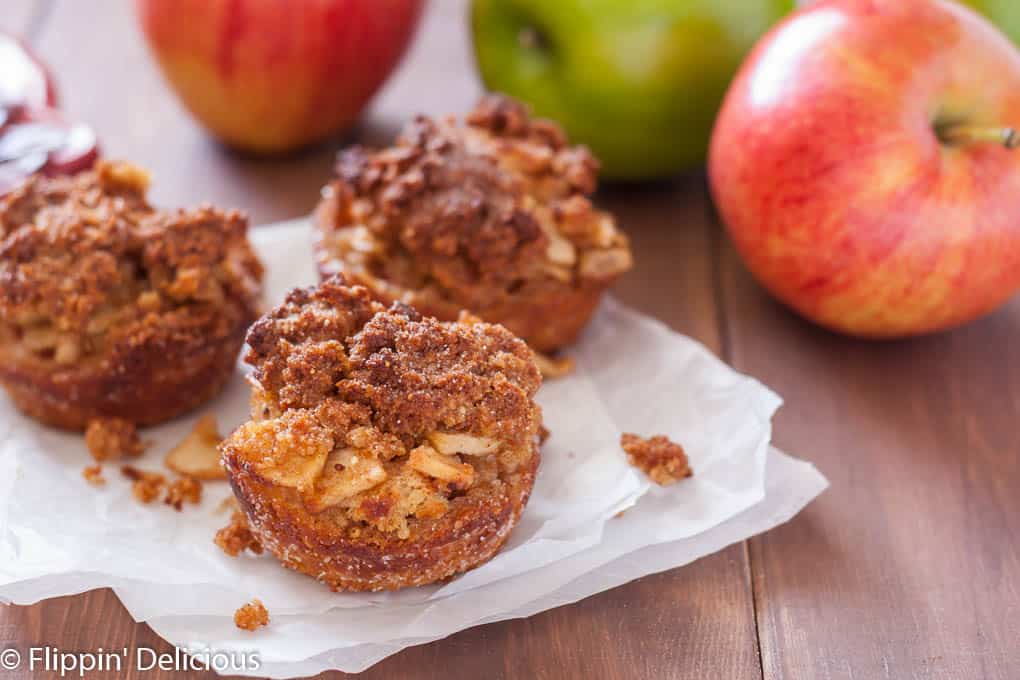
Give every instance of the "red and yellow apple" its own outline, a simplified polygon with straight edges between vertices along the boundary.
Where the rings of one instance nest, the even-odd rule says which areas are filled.
[[[740,255],[752,273],[772,293],[801,314],[831,329],[859,336],[892,337],[921,334],[962,324],[997,308],[1020,287],[1020,150],[1014,150],[1020,125],[1020,53],[995,27],[966,7],[941,0],[825,0],[800,10],[762,39],[746,61],[728,93],[716,124],[710,151],[710,179],[715,201]]]
[[[278,153],[311,144],[350,127],[398,63],[416,30],[424,0],[136,0],[142,27],[162,71],[190,112],[227,145],[257,153]]]

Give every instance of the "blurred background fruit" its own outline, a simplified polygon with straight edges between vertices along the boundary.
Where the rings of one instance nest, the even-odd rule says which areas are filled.
[[[424,0],[136,0],[138,15],[152,51],[165,76],[188,109],[209,130],[228,145],[255,153],[285,152],[315,143],[350,127],[399,62],[416,30]]]
[[[90,168],[98,156],[99,151],[95,132],[86,125],[66,120],[55,108],[58,98],[55,84],[46,66],[16,37],[0,32],[0,196],[17,186],[32,173],[39,172],[49,175],[71,174]]]
[[[1020,0],[957,0],[975,9],[989,19],[1012,39],[1014,43],[1020,45]]]
[[[473,0],[471,23],[478,67],[487,89],[502,91],[530,103],[537,114],[554,119],[564,125],[572,141],[588,145],[601,160],[605,178],[635,180],[663,177],[703,164],[713,121],[729,82],[752,45],[776,21],[794,6],[791,0]]]
[[[726,98],[713,136],[709,170],[715,202],[746,265],[765,287],[801,314],[829,328],[859,336],[896,337],[940,330],[967,322],[1000,306],[1020,287],[1020,122],[1020,52],[997,28],[965,6],[942,0],[898,0],[886,3],[855,0],[822,0],[800,11],[767,35],[744,64]]]
[[[1020,45],[1020,0],[955,0],[976,10],[990,20],[1005,33],[1015,43]],[[810,0],[804,0],[800,4],[805,5],[810,4]]]

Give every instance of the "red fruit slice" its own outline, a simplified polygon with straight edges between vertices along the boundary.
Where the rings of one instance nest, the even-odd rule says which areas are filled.
[[[6,110],[17,107],[38,108],[48,108],[57,106],[57,98],[55,85],[47,69],[42,63],[20,40],[9,34],[0,32],[0,109]]]
[[[22,110],[0,130],[0,195],[9,191],[34,172],[42,172],[50,176],[76,173],[91,167],[99,155],[98,143],[94,131],[87,125],[65,121],[54,109]]]

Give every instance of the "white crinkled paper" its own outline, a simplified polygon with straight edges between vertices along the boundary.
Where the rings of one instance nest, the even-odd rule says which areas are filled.
[[[543,461],[531,500],[505,548],[490,562],[443,585],[375,594],[334,594],[310,578],[282,569],[272,556],[228,558],[212,542],[212,536],[227,520],[220,503],[230,493],[226,483],[206,483],[202,505],[177,512],[163,504],[139,505],[114,465],[106,466],[107,486],[98,489],[86,484],[80,472],[90,461],[81,436],[49,430],[19,415],[5,398],[0,398],[0,600],[23,604],[100,587],[113,587],[131,614],[175,645],[196,649],[259,651],[262,676],[295,677],[332,668],[356,672],[405,647],[438,639],[470,626],[530,614],[574,601],[650,573],[681,565],[786,521],[827,486],[815,468],[770,449],[771,417],[781,400],[758,382],[735,372],[697,343],[608,299],[572,353],[579,367],[573,375],[546,383],[538,395],[552,435],[543,448]],[[290,288],[315,282],[306,221],[256,229],[252,236],[268,269],[266,302],[276,305]],[[696,476],[672,487],[657,488],[629,466],[617,442],[623,431],[668,435],[687,449]],[[248,398],[242,367],[224,394],[201,411],[215,413],[224,434],[246,418]],[[197,414],[143,433],[154,445],[137,466],[160,470],[165,453],[188,432]],[[255,596],[262,600],[272,615],[271,625],[252,634],[233,626],[233,610]]]

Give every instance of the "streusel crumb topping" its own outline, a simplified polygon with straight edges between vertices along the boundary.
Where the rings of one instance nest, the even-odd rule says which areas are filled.
[[[411,290],[435,289],[436,295],[474,309],[493,304],[519,290],[525,283],[549,279],[571,285],[581,279],[610,279],[631,267],[629,244],[609,214],[594,207],[588,197],[596,188],[598,164],[586,148],[568,146],[562,130],[552,122],[532,118],[522,104],[506,97],[489,95],[461,122],[451,117],[437,121],[423,116],[415,117],[392,147],[374,152],[357,146],[341,154],[336,167],[337,180],[326,188],[325,204],[333,213],[326,218],[336,229],[324,236],[319,262],[326,274],[359,265],[377,277]]]
[[[136,344],[151,338],[186,334],[198,326],[211,337],[232,332],[238,314],[222,314],[226,299],[248,316],[255,313],[262,268],[246,240],[247,220],[239,211],[224,212],[207,206],[193,210],[163,211],[153,208],[146,199],[148,175],[138,167],[122,162],[100,161],[94,170],[71,177],[33,177],[0,201],[0,327],[6,340],[15,342],[37,358],[67,365],[89,356],[100,355],[119,340],[129,338]]]

